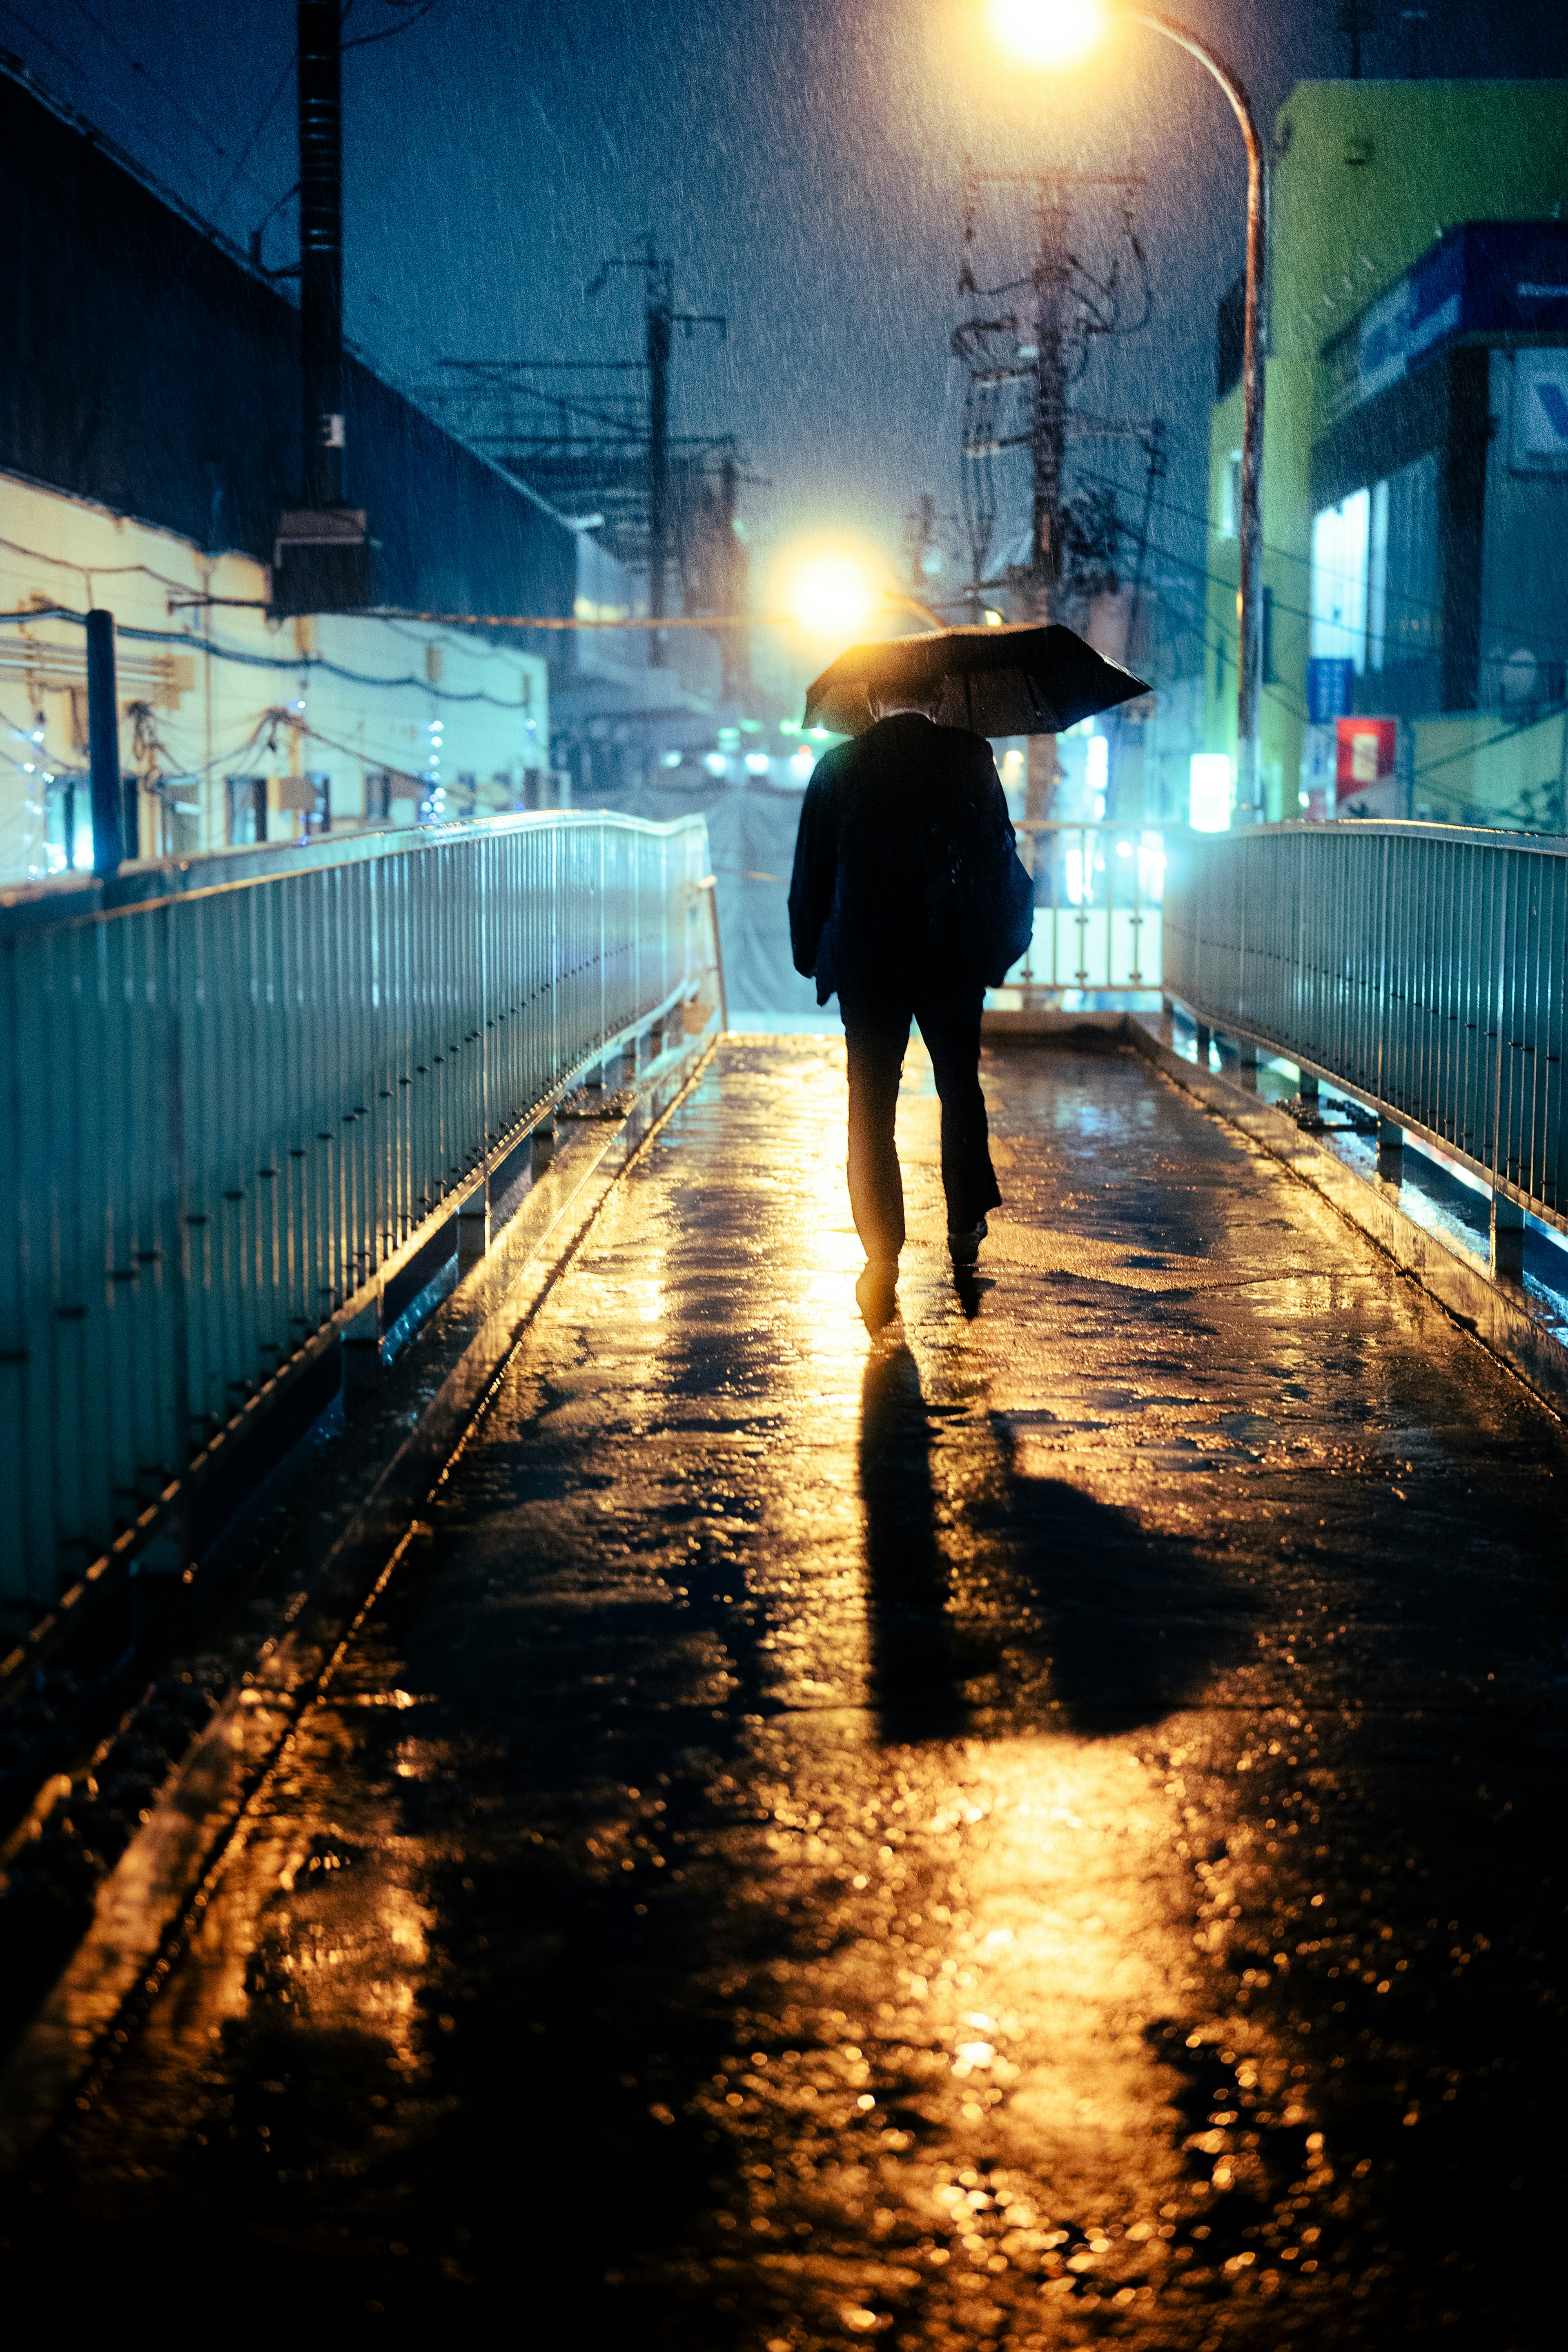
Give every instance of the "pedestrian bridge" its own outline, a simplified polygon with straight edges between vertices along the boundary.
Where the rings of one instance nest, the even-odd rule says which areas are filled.
[[[518,2310],[544,2341],[1270,2347],[1313,2331],[1369,2347],[1461,2325],[1497,2342],[1541,2342],[1550,2285],[1507,2249],[1542,2227],[1560,1953],[1552,1759],[1563,1738],[1562,1443],[1539,1281],[1520,1255],[1558,1230],[1564,866],[1559,845],[1407,826],[1286,827],[1173,848],[1163,893],[1164,1019],[1066,1028],[1016,1005],[987,1052],[1002,1212],[972,1283],[946,1268],[930,1067],[912,1050],[900,1116],[912,1231],[895,1324],[869,1337],[855,1314],[837,1041],[729,1034],[703,828],[584,816],[469,830],[69,916],[31,902],[6,910],[4,1527],[13,1678],[53,1708],[69,1629],[141,1592],[154,1685],[68,1758],[7,1849],[9,1893],[58,1965],[15,1968],[0,2139],[36,2188],[18,2275],[58,2269],[90,2226],[115,2299],[180,2267],[195,2289],[284,2273],[336,2317]],[[1443,1232],[1421,1160],[1470,1216],[1439,1276],[1398,1238]],[[295,1483],[236,1523],[235,1495],[285,1457]],[[380,1470],[435,1415],[417,1492]],[[74,1869],[70,1934],[45,1898]],[[519,2271],[520,2214],[548,2229]]]

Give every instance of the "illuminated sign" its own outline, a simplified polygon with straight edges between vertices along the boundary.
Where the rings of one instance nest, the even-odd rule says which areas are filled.
[[[1568,467],[1568,351],[1558,349],[1521,350],[1514,356],[1514,390],[1510,457],[1514,467],[1532,470],[1554,470]]]
[[[1342,717],[1336,720],[1336,800],[1341,810],[1379,786],[1392,782],[1396,770],[1397,721],[1384,718]],[[1380,794],[1375,813],[1386,814],[1381,803],[1387,795]]]
[[[1211,833],[1227,831],[1231,825],[1233,762],[1227,753],[1194,753],[1190,760],[1190,824],[1194,831]]]
[[[1331,424],[1384,390],[1465,336],[1568,332],[1568,222],[1469,222],[1446,229],[1434,246],[1383,296],[1323,348],[1326,414]]]

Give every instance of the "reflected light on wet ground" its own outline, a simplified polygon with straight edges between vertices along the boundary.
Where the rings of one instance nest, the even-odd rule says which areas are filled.
[[[323,1706],[307,1722],[193,1947],[94,2106],[51,2151],[32,2206],[39,2245],[89,2225],[122,2269],[282,2264],[322,2315],[514,2321],[528,2341],[805,2352],[847,2343],[1221,2352],[1471,2338],[1531,2347],[1545,2290],[1500,2250],[1544,2225],[1548,2191],[1511,2152],[1551,2126],[1553,1742],[1562,1740],[1559,1430],[1317,1202],[1130,1056],[1000,1055],[988,1080],[1006,1210],[963,1292],[947,1271],[930,1066],[913,1050],[900,1118],[911,1231],[895,1322],[868,1340],[852,1299],[860,1258],[843,1192],[843,1055],[835,1044],[735,1041],[618,1189],[552,1296]]]

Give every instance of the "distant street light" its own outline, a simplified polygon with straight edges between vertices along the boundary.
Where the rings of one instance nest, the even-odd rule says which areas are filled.
[[[1200,61],[1224,91],[1242,129],[1248,165],[1247,232],[1243,360],[1244,411],[1240,500],[1237,692],[1237,808],[1245,817],[1260,822],[1264,814],[1260,751],[1262,632],[1260,473],[1264,410],[1264,382],[1261,320],[1267,248],[1267,191],[1262,142],[1246,89],[1237,75],[1205,42],[1176,20],[1121,0],[991,0],[992,19],[999,38],[1024,60],[1048,68],[1069,65],[1086,54],[1114,20],[1129,20],[1162,34]]]
[[[852,636],[869,620],[878,593],[863,565],[850,555],[823,552],[808,560],[795,575],[790,604],[800,630],[812,637],[838,638]]]

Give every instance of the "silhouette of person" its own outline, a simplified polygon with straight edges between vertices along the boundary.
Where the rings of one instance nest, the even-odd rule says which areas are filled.
[[[906,1222],[894,1128],[899,1085],[912,1018],[931,1055],[941,1107],[941,1148],[950,1254],[955,1270],[973,1268],[1000,1193],[992,1163],[978,1065],[983,997],[1027,948],[1033,919],[1033,882],[1024,867],[988,742],[970,730],[940,725],[911,696],[872,693],[870,729],[823,755],[809,783],[802,812],[788,901],[795,966],[816,982],[819,1004],[837,993],[847,1040],[848,1069],[848,1185],[853,1218],[868,1259],[856,1295],[873,1328],[891,1318]]]

